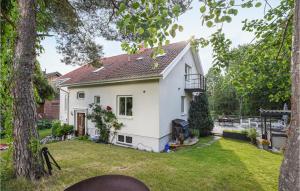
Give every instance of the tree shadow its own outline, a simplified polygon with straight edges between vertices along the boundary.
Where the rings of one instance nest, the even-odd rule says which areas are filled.
[[[271,162],[273,156],[264,156],[268,152],[261,153],[259,150],[256,154],[256,148],[251,148],[253,146],[247,143],[233,140],[221,140],[223,141],[218,141],[207,147],[194,147],[190,149],[182,150],[172,156],[175,158],[168,163],[177,168],[178,178],[184,176],[189,176],[189,187],[199,190],[277,190],[277,175],[272,175],[272,172],[277,172],[276,169],[271,169],[267,166],[267,170],[264,170],[266,163]],[[259,160],[260,156],[254,157],[257,153],[263,158]],[[265,161],[261,164],[259,163],[263,160]],[[246,150],[250,148],[251,152]],[[236,148],[235,148],[237,144],[240,145]],[[180,160],[184,165],[180,164]]]

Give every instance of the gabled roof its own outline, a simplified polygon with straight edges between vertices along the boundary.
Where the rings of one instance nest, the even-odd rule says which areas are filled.
[[[103,58],[101,60],[103,64],[102,67],[104,68],[96,68],[88,64],[87,64],[64,75],[59,78],[59,80],[64,81],[59,85],[64,86],[82,85],[87,84],[109,82],[124,80],[137,80],[151,78],[157,78],[161,76],[161,73],[179,54],[189,43],[185,41],[175,43],[164,46],[163,47],[165,54],[157,57],[154,61],[150,56],[153,50],[151,49],[146,49],[139,53],[130,55],[126,54]],[[159,63],[155,68],[154,63]]]

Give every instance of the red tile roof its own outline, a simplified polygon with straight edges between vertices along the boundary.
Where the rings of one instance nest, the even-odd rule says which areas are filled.
[[[87,64],[64,75],[59,78],[61,80],[69,78],[68,80],[64,81],[61,85],[83,84],[88,83],[119,80],[136,79],[151,77],[158,77],[163,70],[174,60],[183,49],[187,46],[188,42],[184,41],[175,43],[170,44],[163,47],[166,55],[157,57],[154,61],[150,56],[152,49],[146,49],[140,53],[130,55],[126,54],[103,58],[101,59],[103,64],[103,69],[96,72],[94,71],[98,69],[88,64]],[[158,64],[157,68],[154,66],[155,60]]]

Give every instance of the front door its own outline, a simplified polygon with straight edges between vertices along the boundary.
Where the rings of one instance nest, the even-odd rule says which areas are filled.
[[[82,136],[85,135],[85,113],[77,113],[77,126],[78,136]]]

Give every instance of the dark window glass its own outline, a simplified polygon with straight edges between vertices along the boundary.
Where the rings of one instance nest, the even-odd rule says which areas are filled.
[[[125,101],[126,103],[125,97],[120,97],[119,100],[119,115],[125,115],[126,114],[125,111]]]
[[[118,141],[120,142],[124,142],[124,136],[122,135],[118,135]]]
[[[132,143],[132,137],[128,136],[126,136],[126,143]]]
[[[185,113],[185,102],[184,104],[185,100],[185,96],[181,96],[181,113]]]
[[[133,107],[132,101],[132,97],[125,97],[127,98],[126,101],[126,115],[128,116],[132,116],[132,105]]]
[[[94,103],[96,104],[100,104],[100,96],[95,96],[94,99]]]
[[[132,116],[133,112],[132,113],[133,103],[133,98],[131,97],[119,97],[119,115],[128,116]]]
[[[85,97],[85,96],[84,92],[78,92],[77,94],[77,98],[81,98],[81,99]]]

